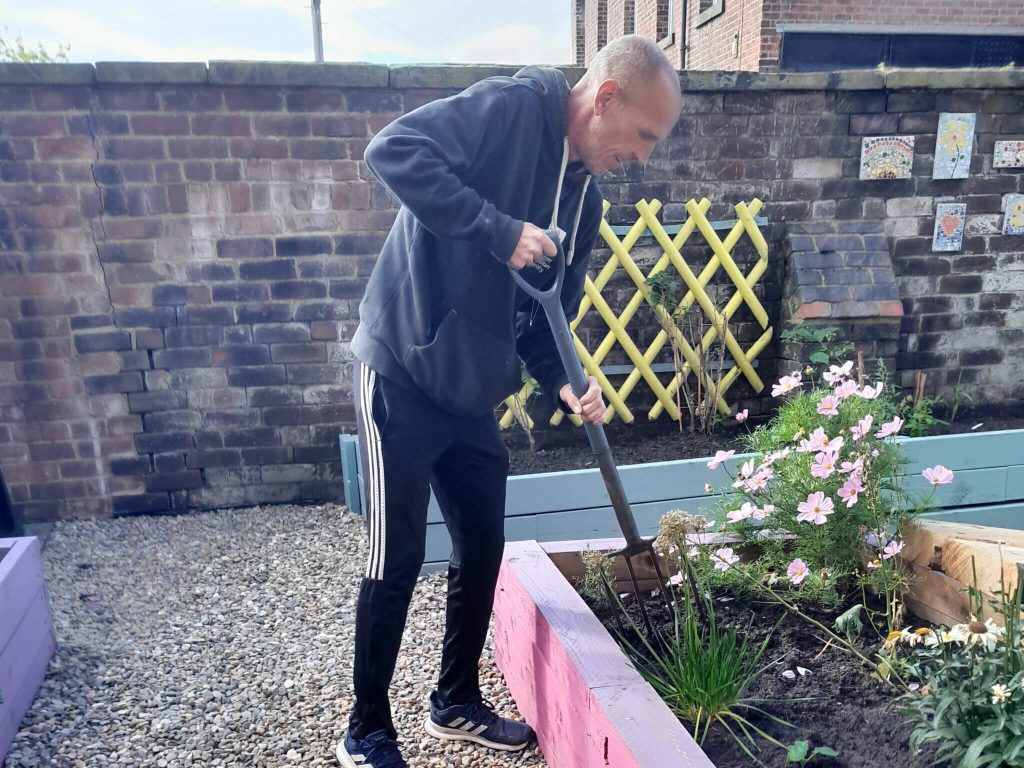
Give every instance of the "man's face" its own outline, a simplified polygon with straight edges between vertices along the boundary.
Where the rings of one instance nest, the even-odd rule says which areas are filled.
[[[581,148],[581,158],[592,173],[599,174],[630,163],[645,164],[656,143],[666,138],[679,118],[678,84],[669,81],[668,77],[658,77],[635,85],[627,93],[613,80],[607,80],[599,85],[594,104],[594,114]]]

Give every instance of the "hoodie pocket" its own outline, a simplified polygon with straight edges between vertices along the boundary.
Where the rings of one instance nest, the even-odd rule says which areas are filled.
[[[435,403],[453,414],[469,416],[479,416],[492,411],[498,403],[518,388],[521,382],[518,359],[512,339],[504,339],[489,332],[451,311],[442,321],[432,341],[425,345],[409,347],[403,359],[404,367],[419,389]]]

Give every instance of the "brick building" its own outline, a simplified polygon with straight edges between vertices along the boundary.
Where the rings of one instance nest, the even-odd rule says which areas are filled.
[[[573,0],[573,48],[576,65],[587,65],[602,46],[619,35],[637,33],[659,41],[678,69],[699,70],[802,71],[873,68],[881,64],[904,67],[985,67],[1024,63],[1024,4],[991,0],[911,0],[907,3],[891,3],[881,0],[579,0]]]

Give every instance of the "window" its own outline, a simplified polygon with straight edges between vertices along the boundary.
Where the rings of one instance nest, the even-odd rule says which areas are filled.
[[[953,68],[1005,66],[1014,61],[1024,61],[1024,36],[823,31],[791,31],[782,32],[780,69],[784,71],[821,71],[825,70],[873,68],[880,64],[899,67],[936,67]]]
[[[700,0],[699,11],[695,26],[700,26],[723,14],[724,12],[724,4],[725,0]]]
[[[675,0],[658,0],[657,39],[663,47],[667,47],[673,44],[674,40],[675,24]]]

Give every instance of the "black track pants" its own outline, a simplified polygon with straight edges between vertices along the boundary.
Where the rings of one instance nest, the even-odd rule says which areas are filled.
[[[385,727],[395,736],[388,695],[414,586],[424,558],[429,490],[433,488],[453,542],[453,553],[449,562],[446,626],[437,691],[447,703],[461,703],[479,697],[478,663],[485,640],[504,543],[505,489],[510,460],[493,415],[471,418],[456,417],[438,408],[418,393],[405,390],[359,362],[356,369],[356,411],[366,498],[369,556],[358,600],[356,619],[354,677],[356,699],[348,727],[358,739]]]

